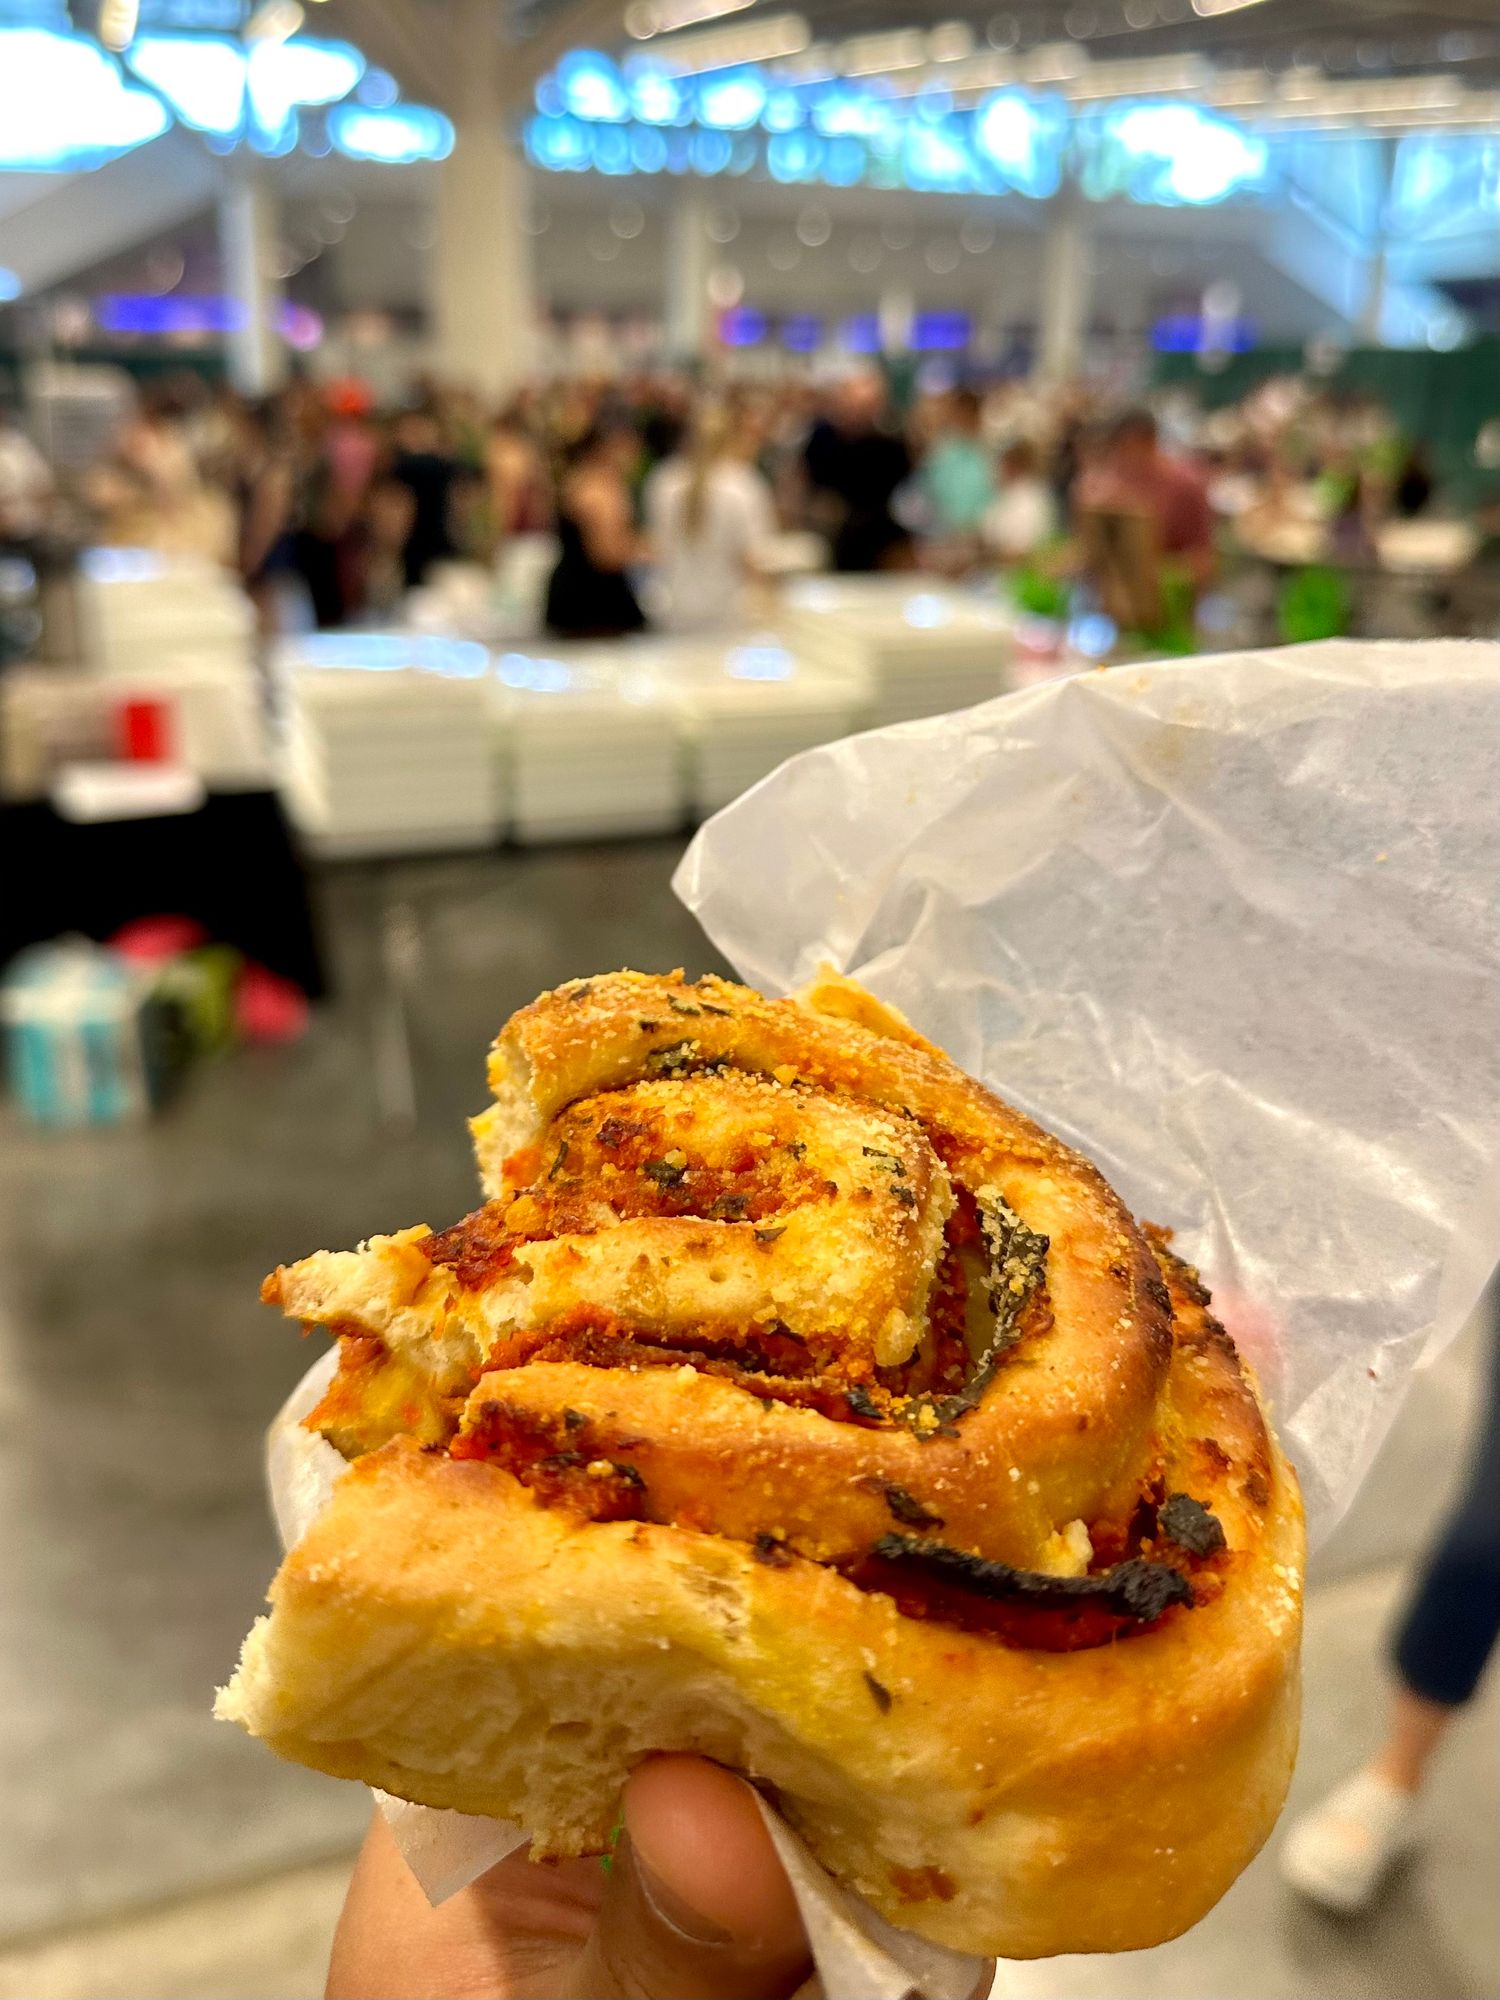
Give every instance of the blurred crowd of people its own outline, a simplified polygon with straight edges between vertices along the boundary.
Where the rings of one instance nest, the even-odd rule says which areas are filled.
[[[419,380],[396,408],[378,409],[362,381],[295,382],[260,404],[188,374],[150,386],[72,496],[96,540],[202,553],[237,566],[269,632],[300,618],[322,626],[391,618],[404,594],[448,559],[490,563],[509,538],[547,533],[558,543],[546,598],[546,624],[561,636],[606,636],[643,628],[705,629],[730,624],[781,535],[812,532],[826,539],[831,567],[848,572],[920,567],[955,576],[998,565],[1090,578],[1102,609],[1122,627],[1152,633],[1181,618],[1210,581],[1226,521],[1270,548],[1315,516],[1323,542],[1349,562],[1367,555],[1378,522],[1428,508],[1436,486],[1420,445],[1404,442],[1380,406],[1283,377],[1208,418],[1179,398],[1152,414],[1079,384],[915,387],[899,407],[886,374],[873,368],[821,385],[697,387],[683,374],[536,383],[496,410],[462,387]],[[0,538],[34,532],[46,515],[52,475],[17,424],[0,422]]]

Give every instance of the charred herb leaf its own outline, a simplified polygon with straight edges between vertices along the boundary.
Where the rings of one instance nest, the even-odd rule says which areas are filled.
[[[1204,1504],[1186,1493],[1178,1492],[1170,1495],[1158,1511],[1157,1524],[1160,1533],[1190,1554],[1199,1557],[1211,1556],[1226,1547],[1224,1529],[1218,1519]]]
[[[948,1396],[923,1398],[919,1405],[904,1412],[907,1423],[920,1439],[945,1434],[952,1421],[976,1406],[1007,1349],[1018,1339],[1024,1310],[1045,1278],[1049,1239],[1025,1225],[993,1187],[975,1191],[981,1231],[988,1258],[988,1302],[995,1317],[995,1332],[962,1390]]]
[[[864,1671],[863,1678],[881,1714],[889,1714],[893,1704],[893,1698],[890,1691],[870,1672]]]
[[[918,1528],[936,1528],[944,1525],[944,1519],[897,1483],[881,1481],[882,1496],[893,1518],[908,1526]]]
[[[685,1164],[675,1164],[665,1159],[653,1159],[643,1163],[641,1171],[661,1187],[670,1187],[678,1185],[684,1178],[687,1170]]]
[[[1005,1563],[990,1561],[943,1545],[894,1534],[881,1537],[870,1552],[878,1559],[926,1573],[990,1599],[1059,1608],[1093,1603],[1137,1624],[1153,1624],[1171,1605],[1193,1603],[1193,1588],[1180,1571],[1168,1565],[1130,1558],[1097,1575],[1059,1576],[1019,1569]]]

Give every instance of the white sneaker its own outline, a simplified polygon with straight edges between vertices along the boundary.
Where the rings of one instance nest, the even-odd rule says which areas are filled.
[[[1280,1865],[1283,1878],[1291,1887],[1330,1910],[1342,1913],[1359,1912],[1372,1902],[1393,1863],[1414,1846],[1415,1798],[1368,1769],[1354,1775],[1293,1825],[1281,1849]]]

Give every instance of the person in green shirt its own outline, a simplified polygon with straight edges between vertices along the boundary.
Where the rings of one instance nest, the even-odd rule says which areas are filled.
[[[977,536],[983,519],[996,494],[993,455],[982,434],[980,397],[968,388],[955,388],[948,395],[943,424],[922,462],[919,478],[934,534],[941,537]]]

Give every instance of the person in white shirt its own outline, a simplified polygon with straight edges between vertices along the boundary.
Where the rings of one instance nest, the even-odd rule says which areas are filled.
[[[1018,439],[1009,444],[1001,455],[999,491],[981,519],[981,536],[987,548],[1003,563],[1020,563],[1029,559],[1058,533],[1057,501],[1042,473],[1040,452],[1030,440]]]
[[[754,466],[755,436],[746,418],[735,419],[721,404],[703,406],[683,447],[650,476],[644,494],[645,521],[656,564],[654,622],[673,632],[711,631],[731,627],[743,616],[747,589],[757,572],[757,556],[777,527],[771,487]]]

